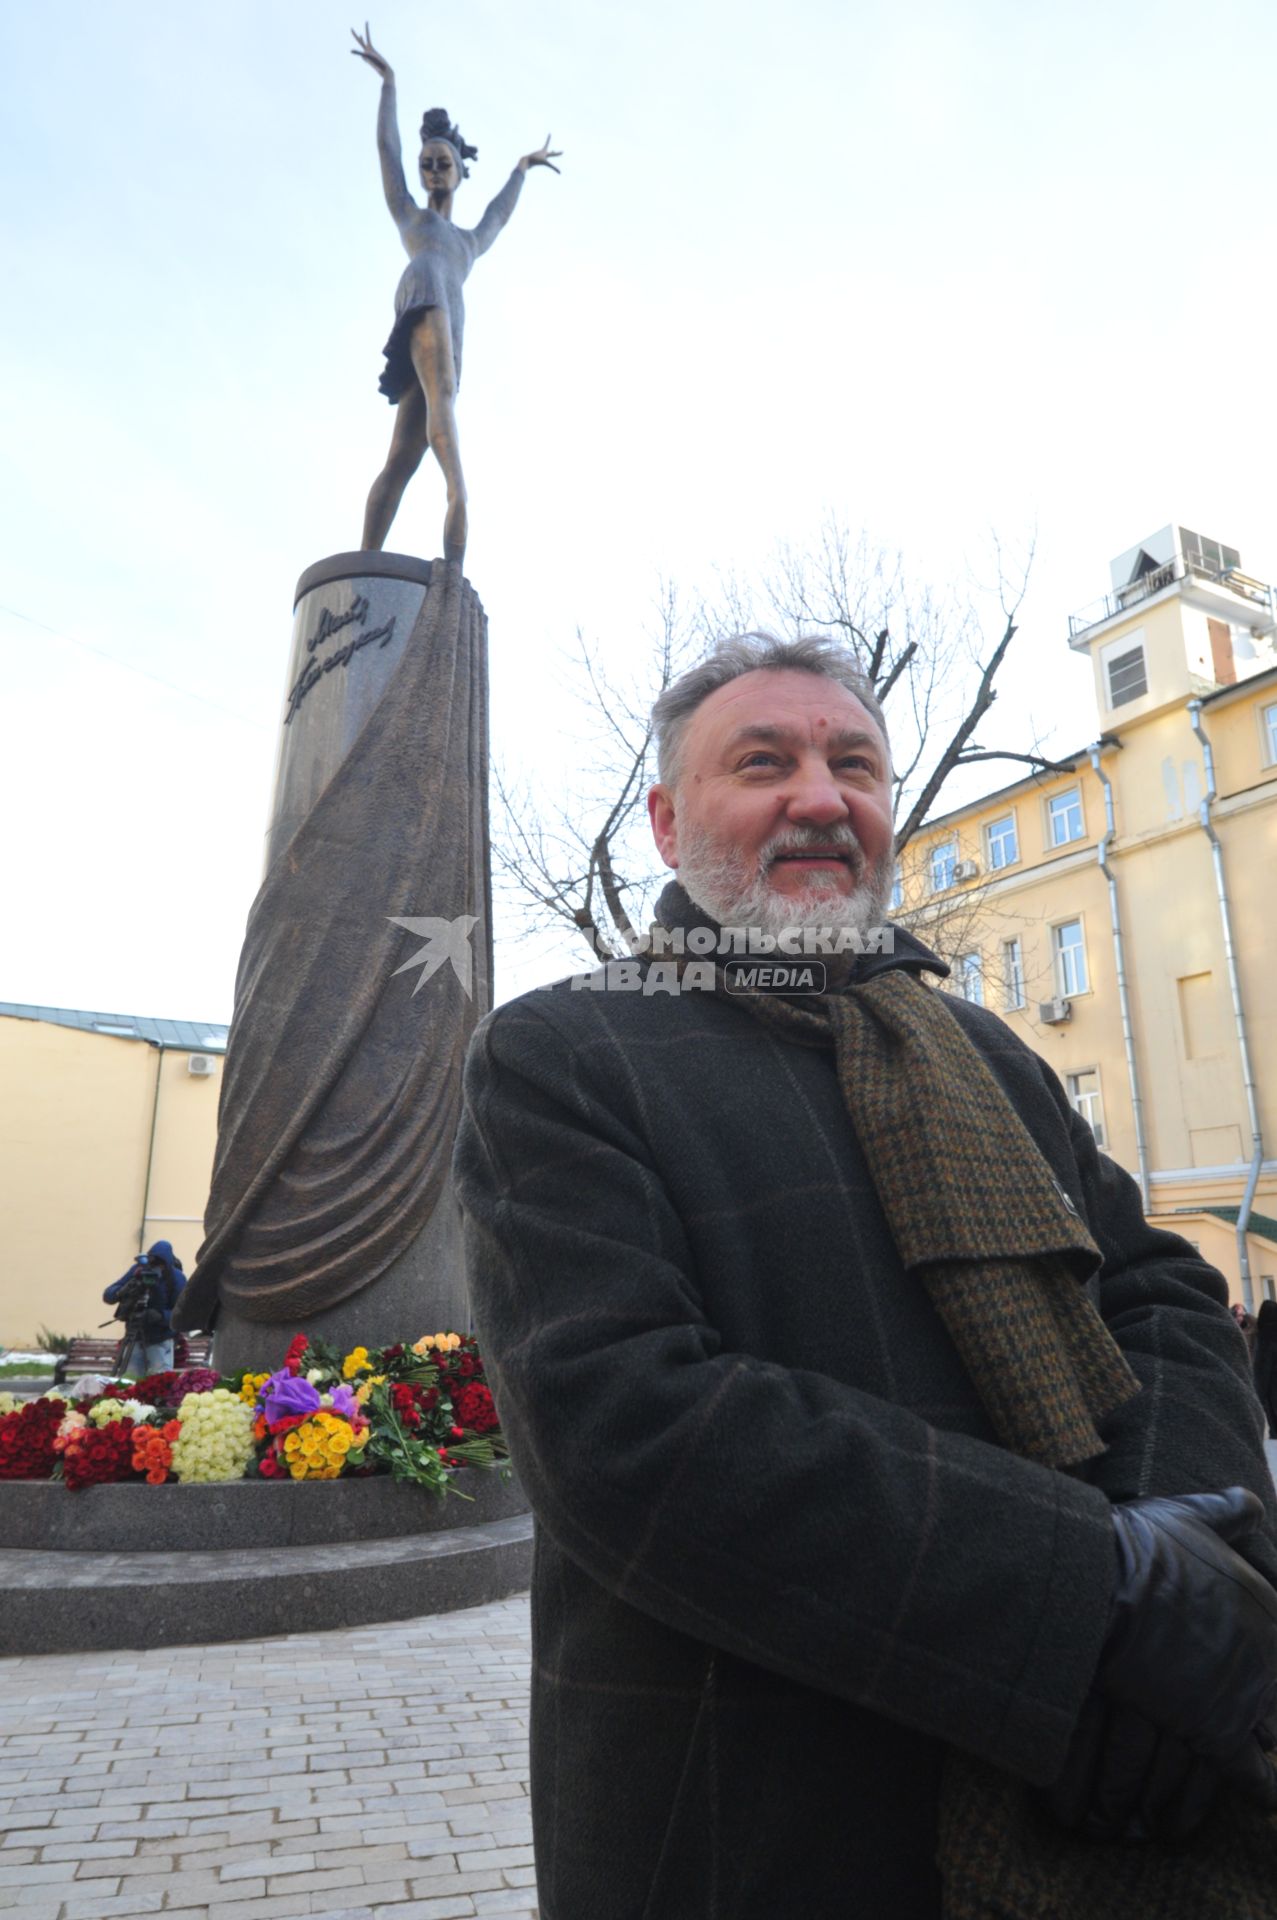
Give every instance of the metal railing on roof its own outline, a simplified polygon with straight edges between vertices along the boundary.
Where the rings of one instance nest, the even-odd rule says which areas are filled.
[[[1270,623],[1277,614],[1277,600],[1272,586],[1244,574],[1236,567],[1219,572],[1178,558],[1149,572],[1115,592],[1103,597],[1069,618],[1070,639],[1150,598],[1175,582],[1187,578],[1206,580],[1251,601],[1264,610]]]

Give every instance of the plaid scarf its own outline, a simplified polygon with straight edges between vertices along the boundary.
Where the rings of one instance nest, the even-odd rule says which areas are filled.
[[[1083,1287],[1102,1259],[1094,1242],[998,1083],[938,993],[901,967],[802,1001],[751,990],[727,992],[720,967],[715,980],[724,1000],[793,1042],[833,1049],[842,1096],[903,1264],[929,1293],[1004,1447],[1061,1470],[1102,1453],[1101,1422],[1141,1388]],[[943,1774],[938,1846],[946,1920],[1273,1920],[1277,1913],[1277,1817],[1226,1797],[1187,1847],[1095,1843],[1059,1828],[1030,1787],[985,1762],[951,1748]],[[657,909],[668,926],[683,922],[681,889],[668,888]]]
[[[924,1286],[943,1321],[1004,1447],[1052,1467],[1074,1466],[1105,1450],[1097,1426],[1140,1387],[1083,1287],[1102,1259],[1090,1234],[989,1069],[936,992],[904,970],[892,969],[839,993],[815,995],[801,1002],[754,991],[729,996],[762,1023],[799,1042],[833,1048],[841,1092],[903,1265]]]

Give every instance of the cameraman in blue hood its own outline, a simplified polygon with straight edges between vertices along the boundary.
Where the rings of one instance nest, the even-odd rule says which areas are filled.
[[[174,1345],[171,1315],[187,1279],[169,1241],[160,1239],[135,1261],[126,1273],[104,1291],[103,1301],[116,1307],[116,1318],[124,1321],[125,1329],[119,1364],[119,1372],[134,1372],[139,1378],[174,1367]]]

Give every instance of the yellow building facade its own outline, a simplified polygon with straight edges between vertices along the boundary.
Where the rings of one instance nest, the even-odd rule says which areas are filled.
[[[189,1274],[200,1242],[216,1138],[216,1117],[227,1028],[221,1026],[0,1004],[0,1346],[28,1349],[41,1326],[62,1334],[97,1333],[112,1311],[101,1302],[103,1289],[124,1272],[140,1249],[162,1238],[170,1241]]]
[[[1234,1298],[1251,1306],[1277,1295],[1277,999],[1272,980],[1277,914],[1277,656],[1273,589],[1243,572],[1236,552],[1172,525],[1113,561],[1111,594],[1071,620],[1069,644],[1093,662],[1097,715],[1095,741],[1054,773],[1037,773],[928,823],[901,854],[898,915],[955,966],[950,988],[983,1001],[1049,1061],[1105,1149],[1142,1182],[1148,1216],[1177,1228],[1226,1274]]]

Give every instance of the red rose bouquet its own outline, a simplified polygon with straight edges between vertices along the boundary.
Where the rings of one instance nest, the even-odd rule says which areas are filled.
[[[126,1481],[134,1477],[133,1454],[134,1422],[127,1416],[100,1427],[87,1424],[68,1436],[62,1449],[62,1467],[64,1483],[72,1491],[93,1485]]]
[[[48,1479],[53,1475],[57,1460],[54,1443],[58,1428],[67,1409],[67,1403],[61,1399],[44,1398],[31,1401],[14,1411],[0,1417],[0,1479]]]

